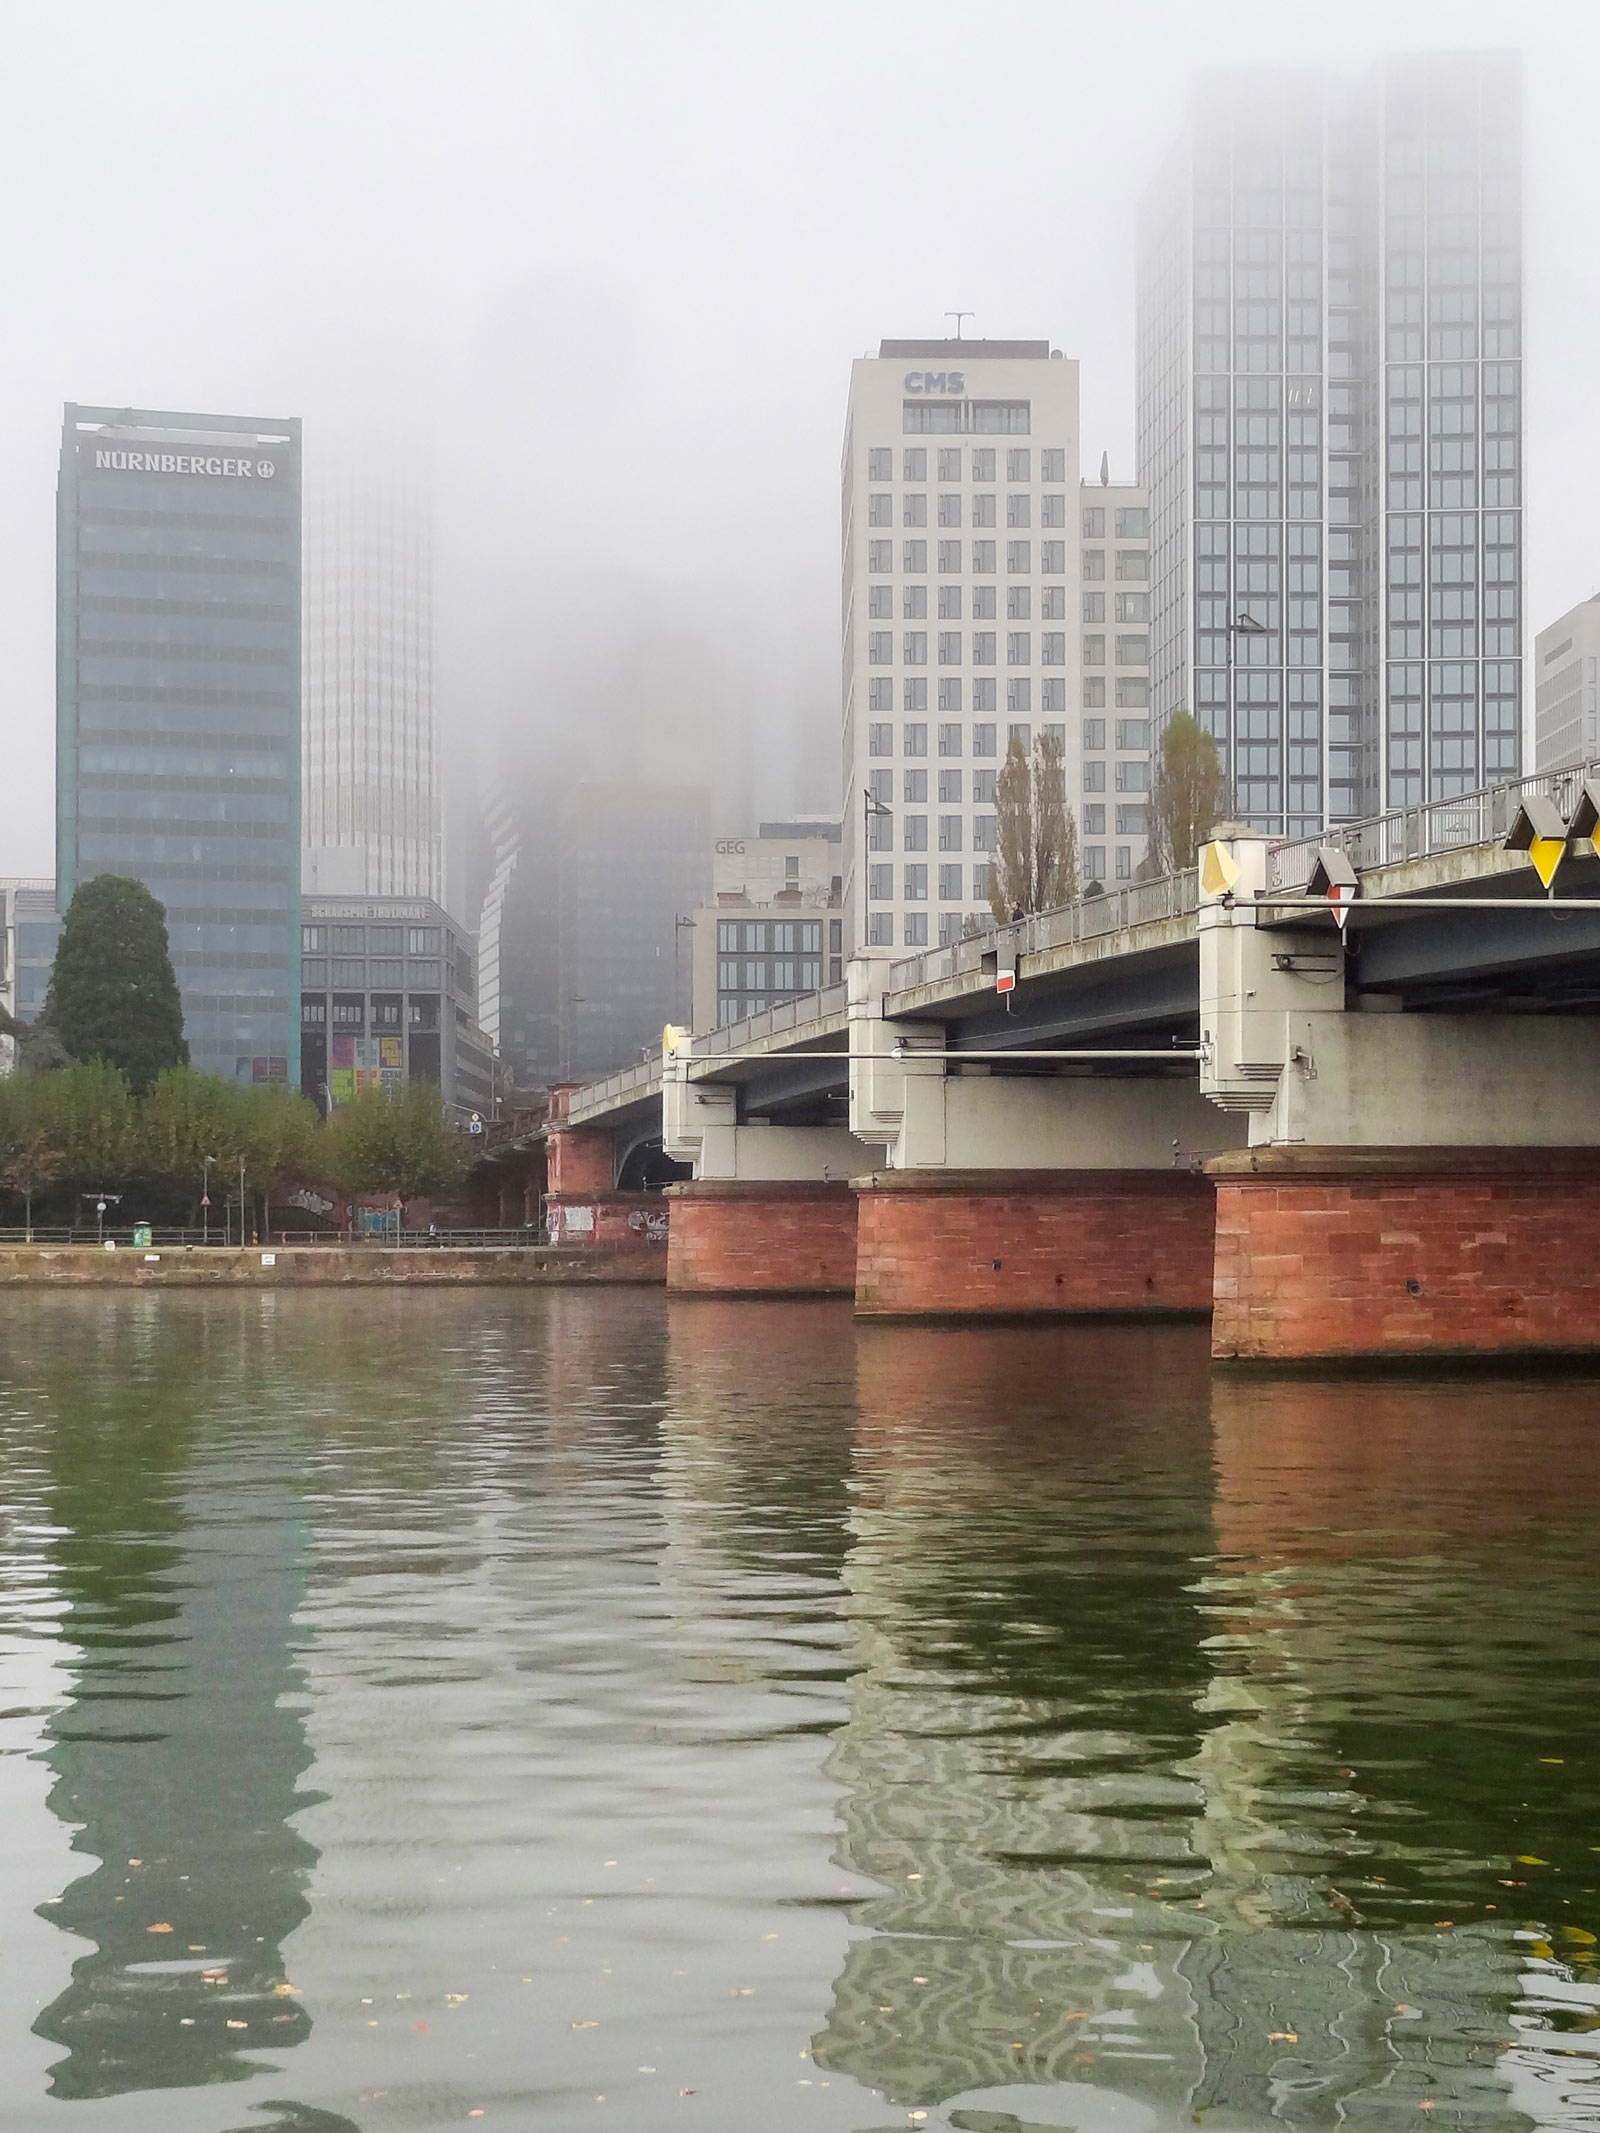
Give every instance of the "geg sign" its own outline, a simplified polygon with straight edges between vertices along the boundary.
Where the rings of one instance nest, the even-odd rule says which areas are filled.
[[[906,374],[904,381],[905,392],[913,394],[961,395],[964,391],[964,374],[960,371],[933,372],[929,371],[913,371]]]

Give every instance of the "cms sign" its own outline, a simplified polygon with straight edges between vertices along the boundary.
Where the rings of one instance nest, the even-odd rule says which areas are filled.
[[[964,375],[959,371],[932,372],[928,371],[913,371],[906,374],[904,381],[905,392],[912,394],[932,394],[959,395],[964,392]]]

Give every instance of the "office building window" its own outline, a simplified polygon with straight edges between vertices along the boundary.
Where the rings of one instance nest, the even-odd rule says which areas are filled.
[[[941,482],[950,481],[959,482],[962,478],[962,451],[959,446],[938,448],[937,467],[938,478]]]
[[[1149,701],[1149,683],[1147,678],[1118,676],[1116,684],[1115,698],[1117,706],[1123,708],[1141,708],[1147,706]]]
[[[893,620],[893,584],[873,584],[869,586],[868,609],[868,618]]]
[[[1025,492],[1008,492],[1006,521],[1008,528],[1018,529],[1032,527],[1031,496]]]
[[[867,945],[872,946],[893,947],[893,911],[873,911],[868,914],[867,929]]]
[[[927,481],[928,453],[926,447],[907,447],[903,454],[903,480],[907,483],[920,483]]]
[[[1117,846],[1115,854],[1115,878],[1120,881],[1130,880],[1132,872],[1131,859],[1131,848],[1126,846]]]
[[[1081,576],[1085,583],[1103,581],[1105,576],[1105,550],[1084,550],[1081,560]]]
[[[997,707],[997,684],[994,676],[975,677],[972,683],[972,709],[979,713],[993,713]],[[974,752],[981,752],[974,741]]]
[[[959,911],[941,911],[938,915],[938,940],[941,947],[954,945],[961,938],[962,926],[962,917]]]
[[[925,575],[927,571],[927,543],[925,539],[905,541],[903,545],[903,570],[906,575]]]
[[[993,852],[996,848],[996,817],[991,814],[976,815],[973,820],[973,850],[981,852]]]
[[[1032,661],[1032,644],[1031,631],[1012,631],[1007,633],[1008,665],[1030,665]]]
[[[979,723],[974,725],[972,751],[976,758],[993,758],[997,753],[996,728],[993,723]],[[974,797],[981,797],[977,789],[978,782],[986,773],[974,773]],[[992,703],[984,708],[993,708]]]
[[[944,814],[939,817],[939,841],[938,848],[942,851],[959,851],[963,849],[963,817],[958,814]]]
[[[894,870],[892,863],[873,863],[868,868],[869,885],[868,889],[869,899],[875,901],[892,901]]]
[[[945,621],[959,621],[963,619],[962,586],[957,585],[941,585],[938,589],[938,619]]]
[[[1081,829],[1085,836],[1105,834],[1106,826],[1106,810],[1104,802],[1084,802],[1081,806]]]
[[[908,912],[903,915],[902,941],[904,946],[911,948],[920,948],[927,946],[928,934],[927,915],[923,912]]]
[[[1009,620],[1031,620],[1031,587],[1027,585],[1013,585],[1007,587],[1007,615]]]
[[[961,902],[963,895],[963,870],[960,862],[941,864],[938,873],[938,888],[939,900],[947,902]]]
[[[440,929],[435,927],[407,928],[406,943],[407,953],[413,955],[421,954],[436,955],[440,953]]]
[[[1149,638],[1144,635],[1118,635],[1116,639],[1116,663],[1120,666],[1144,666],[1149,664]]]
[[[906,584],[902,589],[902,620],[925,620],[927,616],[927,589],[925,585]]]
[[[1094,759],[1085,759],[1082,765],[1082,790],[1086,793],[1100,793],[1106,791],[1106,766],[1104,760]]]
[[[869,541],[867,545],[867,566],[870,573],[887,573],[893,570],[892,556],[893,546],[892,540],[879,539]]]
[[[1006,459],[1006,478],[1008,482],[1023,483],[1031,481],[1031,449],[1023,447],[1007,448]]]
[[[309,1028],[324,1028],[327,1022],[327,1003],[325,998],[320,997],[302,996],[302,1026]]]
[[[907,492],[902,496],[902,523],[904,527],[918,528],[927,526],[927,494]]]
[[[1085,634],[1082,639],[1083,661],[1086,666],[1103,666],[1105,662],[1105,636],[1098,634]]]
[[[907,665],[924,665],[927,661],[927,633],[923,631],[909,631],[904,633],[903,642],[903,663]]]
[[[1089,845],[1084,848],[1083,863],[1083,871],[1086,879],[1103,883],[1106,878],[1106,852],[1103,846]]]
[[[902,685],[902,709],[911,712],[925,712],[927,707],[927,683],[925,677],[909,676],[904,678]]]
[[[1027,540],[1012,540],[1007,542],[1007,573],[1013,575],[1027,575],[1032,569],[1031,555],[1032,543]]]
[[[1105,538],[1106,524],[1106,515],[1104,507],[1085,507],[1082,516],[1082,537],[1087,540],[1099,540]]]
[[[872,481],[892,481],[893,455],[892,448],[884,447],[875,447],[868,450],[868,479]]]
[[[903,802],[912,805],[925,805],[927,801],[927,789],[928,775],[926,769],[905,769],[902,774],[903,790]]]
[[[985,904],[989,893],[990,870],[987,863],[974,865],[972,872],[972,896],[975,903]],[[977,914],[980,928],[985,924],[993,923],[986,912]]]
[[[1065,586],[1045,586],[1040,589],[1040,619],[1065,621],[1067,612]]]
[[[1064,754],[1066,746],[1066,729],[1063,723],[1047,722],[1041,728],[1042,737],[1052,743],[1055,748]]]
[[[1106,685],[1104,676],[1088,676],[1084,678],[1082,689],[1082,704],[1085,709],[1101,708],[1106,702]]]
[[[868,527],[888,527],[893,525],[892,500],[892,493],[870,493],[868,501]]]
[[[1142,758],[1131,760],[1120,760],[1116,763],[1115,786],[1118,791],[1131,792],[1143,792],[1148,790],[1150,766],[1148,760]]]
[[[962,568],[962,543],[958,540],[949,540],[943,539],[938,542],[938,569],[941,574],[959,574]]]
[[[1041,528],[1063,528],[1067,525],[1066,510],[1066,498],[1064,494],[1046,494],[1041,499],[1040,522]]]
[[[1144,539],[1148,533],[1148,512],[1146,507],[1117,507],[1114,519],[1114,532],[1117,539],[1130,538]]]
[[[928,818],[921,814],[902,815],[902,850],[908,852],[922,852],[928,849]]]
[[[1118,750],[1147,751],[1150,744],[1150,728],[1148,719],[1118,719],[1115,724],[1115,743]]]
[[[973,495],[971,523],[974,528],[993,528],[997,522],[996,498],[993,493]]]
[[[955,723],[940,723],[938,737],[938,752],[941,757],[959,757],[963,754],[962,727]],[[940,772],[941,780],[950,773]]]
[[[1118,804],[1115,811],[1116,833],[1121,836],[1134,835],[1143,836],[1146,832],[1146,808],[1144,804]]]
[[[938,709],[942,712],[962,712],[963,685],[961,678],[941,675],[938,684]]]
[[[1116,554],[1115,575],[1118,580],[1144,580],[1148,578],[1148,553],[1139,549],[1117,549]]]
[[[973,619],[981,621],[997,619],[997,586],[974,586],[972,598]]]
[[[974,575],[989,575],[995,573],[997,566],[997,543],[992,540],[977,540],[972,543],[972,571]]]
[[[962,633],[958,631],[943,631],[938,634],[938,660],[941,665],[959,665],[962,661]]]
[[[1102,718],[1085,718],[1082,722],[1082,746],[1085,751],[1102,751],[1106,745],[1106,721]]]
[[[972,636],[972,657],[975,665],[994,665],[996,658],[996,633],[991,631],[973,631]]]
[[[893,730],[891,724],[875,722],[869,725],[869,755],[876,757],[889,756],[893,754]]]
[[[1126,623],[1145,624],[1149,619],[1149,593],[1136,593],[1118,592],[1115,597],[1115,619],[1119,624]]]
[[[326,945],[324,928],[318,925],[304,925],[302,929],[302,953],[321,953]]]
[[[874,676],[869,679],[868,690],[868,708],[872,711],[892,711],[894,707],[894,693],[892,676]]]
[[[902,734],[902,755],[913,758],[925,758],[927,754],[927,725],[919,722],[905,724]]]
[[[1066,478],[1066,454],[1064,448],[1042,448],[1040,454],[1040,479],[1044,482],[1063,482]]]
[[[1041,559],[1041,571],[1047,575],[1064,575],[1065,565],[1065,542],[1060,540],[1045,540],[1040,543]]]
[[[938,498],[937,515],[937,524],[943,528],[961,527],[962,522],[962,496],[958,493],[941,493]]]
[[[1041,636],[1041,663],[1045,665],[1065,665],[1065,632],[1045,631]]]
[[[1032,742],[1031,725],[1025,722],[1013,722],[1008,727],[1008,748],[1013,750],[1020,749],[1025,756],[1030,751]]]
[[[938,774],[938,798],[942,804],[960,804],[962,797],[963,771],[959,768],[941,768]],[[941,739],[944,730],[954,730],[959,738],[959,729],[941,729]],[[958,746],[949,753],[960,754]]]
[[[971,479],[974,483],[993,482],[996,478],[996,449],[992,447],[973,447],[971,457]]]
[[[893,661],[893,632],[885,630],[868,632],[868,662],[873,665],[891,665]]]
[[[905,901],[927,901],[927,866],[925,862],[906,864],[903,870],[903,896]]]

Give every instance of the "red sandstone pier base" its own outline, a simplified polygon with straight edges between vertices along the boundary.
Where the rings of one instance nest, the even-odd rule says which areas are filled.
[[[1600,1242],[1583,1186],[1595,1163],[1592,1149],[1283,1148],[1236,1151],[1207,1165],[1217,1196],[1213,1354],[1219,1358],[1282,1361],[1532,1352],[1600,1354]]]
[[[667,1275],[668,1291],[714,1295],[852,1294],[856,1278],[856,1201],[848,1184],[817,1181],[704,1182],[674,1184],[665,1189],[670,1208]]]
[[[1187,1171],[912,1171],[884,1172],[858,1182],[856,1310],[862,1316],[1058,1314],[1131,1316],[1209,1315],[1212,1299],[1214,1196],[1209,1180]]]

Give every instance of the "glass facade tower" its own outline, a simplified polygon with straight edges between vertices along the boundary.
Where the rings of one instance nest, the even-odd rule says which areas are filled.
[[[58,502],[58,898],[64,913],[79,883],[107,873],[140,879],[164,905],[192,1060],[197,1069],[250,1082],[299,1082],[300,636],[300,423],[67,406]]]
[[[1139,447],[1152,508],[1153,698],[1157,723],[1185,707],[1218,739],[1239,815],[1270,833],[1301,835],[1370,813],[1444,799],[1520,771],[1522,715],[1522,257],[1520,79],[1513,55],[1433,54],[1389,59],[1355,87],[1308,76],[1218,76],[1201,83],[1190,128],[1141,203],[1138,306]]]

